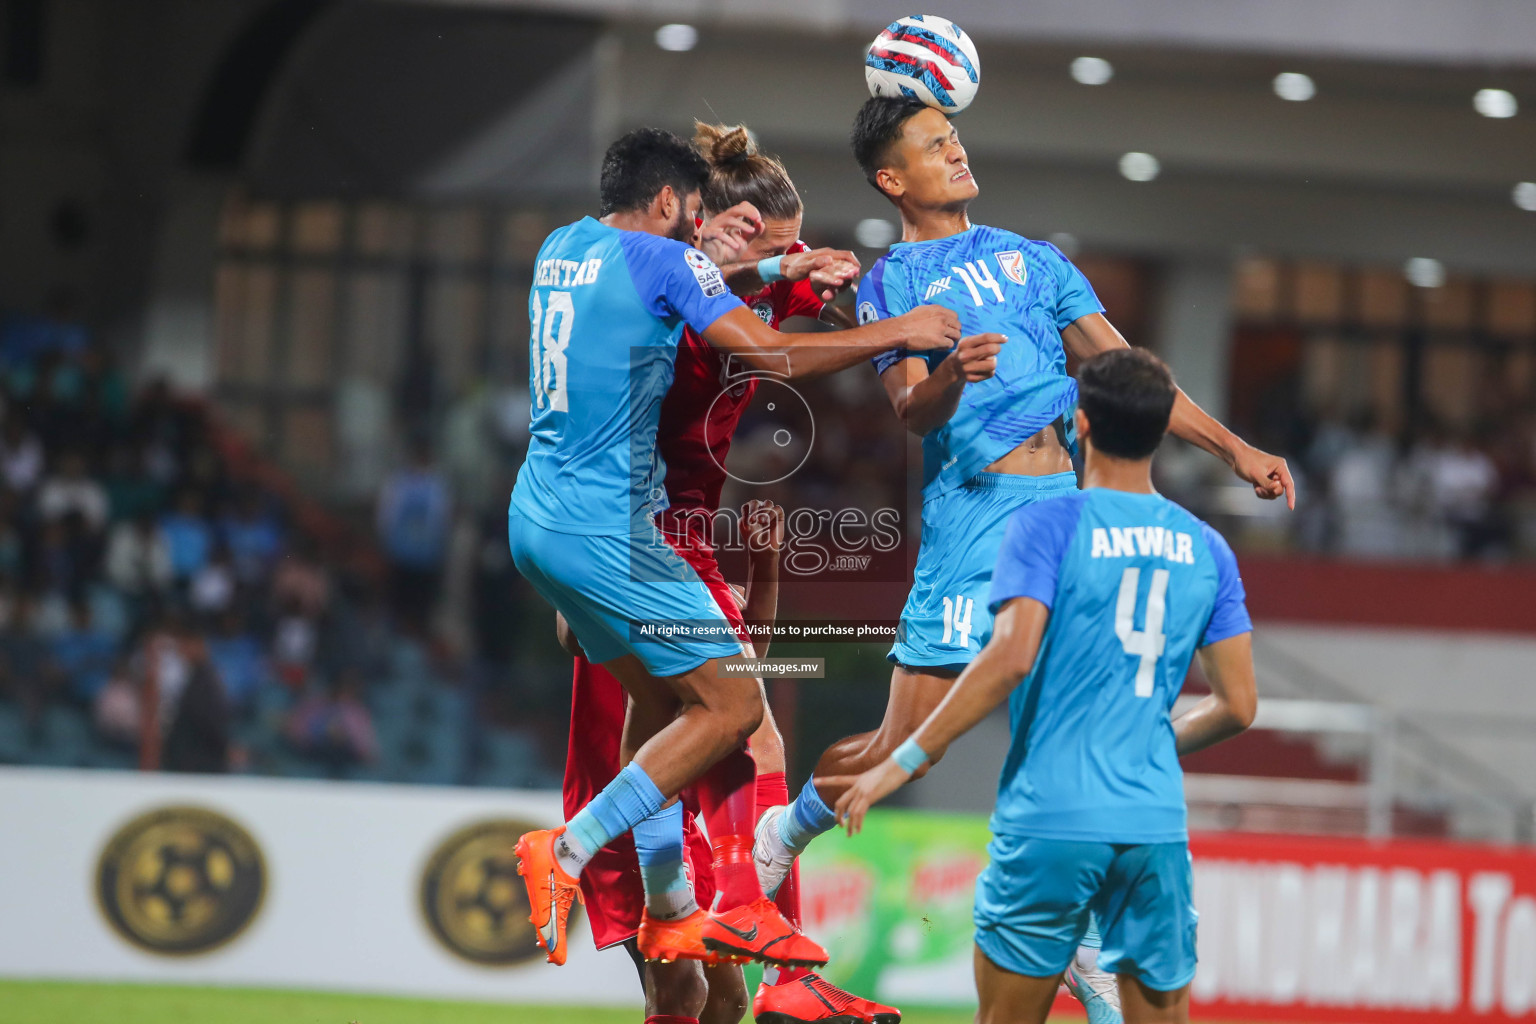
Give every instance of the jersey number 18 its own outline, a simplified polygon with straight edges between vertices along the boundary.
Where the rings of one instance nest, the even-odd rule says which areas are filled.
[[[538,407],[563,412],[568,411],[566,383],[566,351],[571,337],[574,312],[571,293],[566,291],[549,292],[547,309],[541,304],[540,293],[536,290],[532,293],[530,317],[532,352],[531,367],[535,375],[534,397]]]

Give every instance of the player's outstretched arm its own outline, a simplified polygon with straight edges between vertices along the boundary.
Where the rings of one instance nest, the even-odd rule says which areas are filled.
[[[860,265],[855,254],[849,251],[822,248],[778,256],[780,277],[789,281],[809,280],[822,301],[830,302],[859,279]],[[758,268],[760,259],[731,260],[719,264],[722,274],[733,292],[739,295],[753,295],[766,287]]]
[[[701,227],[697,236],[697,244],[717,265],[732,291],[739,295],[751,295],[760,291],[766,286],[759,269],[760,259],[745,257],[746,246],[764,229],[763,217],[752,203],[743,201],[716,215]],[[792,281],[809,280],[822,300],[829,303],[840,293],[858,280],[860,267],[857,257],[852,251],[824,248],[780,255],[778,268],[781,279]]]
[[[742,528],[748,553],[748,581],[742,614],[752,636],[755,653],[758,658],[766,657],[771,642],[778,601],[780,557],[785,540],[785,514],[782,507],[769,500],[753,499],[744,504],[741,511]]]
[[[833,373],[856,365],[878,353],[897,347],[917,351],[950,348],[961,336],[958,316],[944,307],[932,305],[918,307],[903,316],[882,320],[849,330],[832,333],[783,334],[767,326],[743,304],[717,318],[702,334],[705,341],[717,349],[736,356],[754,369],[783,373],[787,359],[790,378],[803,378]]]
[[[960,676],[948,694],[908,741],[929,756],[942,750],[981,721],[1004,700],[1032,668],[1051,612],[1046,605],[1033,598],[1017,597],[1005,604],[995,616],[992,638]],[[903,751],[899,749],[890,758],[857,777],[834,807],[838,821],[845,823],[849,836],[856,835],[870,806],[889,795],[910,779],[915,769],[902,764]]]
[[[1001,334],[985,333],[962,338],[952,353],[931,374],[923,360],[912,358],[901,359],[880,375],[894,410],[909,431],[922,437],[949,421],[956,410],[965,384],[988,379],[995,373],[997,354],[1007,338]]]
[[[1214,455],[1228,464],[1238,477],[1251,484],[1259,497],[1271,500],[1284,497],[1289,508],[1295,506],[1295,485],[1286,460],[1249,445],[1192,401],[1180,388],[1177,393],[1169,428],[1174,435]],[[1126,340],[1102,314],[1094,313],[1080,318],[1062,330],[1063,345],[1077,358],[1086,359],[1100,352],[1129,346]]]
[[[1252,724],[1257,710],[1257,691],[1252,658],[1251,633],[1244,632],[1201,648],[1199,654],[1202,669],[1213,691],[1173,722],[1178,755],[1182,757],[1238,735]]]

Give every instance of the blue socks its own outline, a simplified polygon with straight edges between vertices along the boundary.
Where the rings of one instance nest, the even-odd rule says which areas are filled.
[[[668,919],[685,916],[698,909],[684,868],[683,855],[684,849],[683,808],[679,801],[636,824],[632,830],[640,867],[647,911],[653,918]]]
[[[576,866],[575,875],[595,853],[614,839],[661,809],[666,799],[638,764],[631,763],[568,823],[559,854],[563,865],[570,871],[572,863]]]
[[[803,851],[813,838],[833,828],[836,823],[835,812],[826,805],[815,788],[814,780],[808,780],[796,798],[781,817],[779,823],[780,837],[786,846],[797,853]]]

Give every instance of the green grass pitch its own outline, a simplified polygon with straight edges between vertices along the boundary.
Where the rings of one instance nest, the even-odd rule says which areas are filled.
[[[237,1024],[536,1024],[641,1024],[640,1009],[594,1009],[437,1001],[272,990],[51,982],[0,982],[0,1020],[7,1024]],[[904,1014],[904,1024],[969,1024],[973,1016],[967,1011],[918,1011]]]

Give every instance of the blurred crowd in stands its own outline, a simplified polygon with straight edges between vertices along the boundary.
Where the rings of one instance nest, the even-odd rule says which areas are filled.
[[[220,422],[217,412],[155,380],[141,386],[79,327],[41,319],[0,316],[0,763],[32,763],[507,785],[550,785],[558,780],[567,728],[569,664],[553,640],[551,612],[514,570],[505,541],[505,501],[526,442],[527,404],[519,389],[475,391],[443,410],[433,431],[421,427],[366,509],[325,509]],[[1536,554],[1536,414],[1479,435],[1427,427],[1404,439],[1361,416],[1287,419],[1283,432],[1255,439],[1289,453],[1303,496],[1294,516],[1255,501],[1206,456],[1170,444],[1160,467],[1164,490],[1211,518],[1238,543],[1362,558],[1495,560]],[[742,424],[724,504],[768,496],[789,508],[896,508],[915,526],[918,446],[902,432],[873,373],[854,372],[804,386],[816,435],[805,463],[797,432],[810,427],[759,400]]]
[[[1326,508],[1326,515],[1309,519],[1313,533],[1300,538],[1306,547],[1353,558],[1504,560],[1518,554],[1531,554],[1535,538],[1523,520],[1536,511],[1536,435],[1527,424],[1510,424],[1501,432],[1476,433],[1426,422],[1409,437],[1394,436],[1364,412],[1348,420],[1327,418],[1318,423],[1305,450],[1304,464]]]
[[[1166,492],[1216,521],[1238,547],[1303,552],[1355,560],[1498,563],[1536,558],[1536,412],[1513,413],[1477,430],[1443,424],[1426,415],[1410,431],[1392,430],[1366,410],[1349,415],[1288,416],[1284,430],[1263,431],[1261,441],[1288,453],[1301,495],[1295,514],[1282,516],[1278,508],[1247,501],[1246,489],[1236,487],[1186,450],[1174,453],[1168,445],[1160,468]]]
[[[303,496],[283,492],[286,481],[199,403],[182,400],[161,380],[136,389],[123,369],[73,325],[9,315],[0,324],[0,762],[133,766],[209,772],[237,770],[447,782],[475,781],[497,745],[485,732],[509,711],[495,700],[511,662],[517,630],[480,623],[479,635],[499,637],[468,652],[444,649],[432,626],[455,520],[448,484],[423,443],[382,486],[371,530],[331,519]],[[505,615],[523,595],[505,553],[504,512],[486,558],[474,559],[473,582],[485,599],[477,617]],[[514,735],[502,781],[545,781],[532,740]]]

